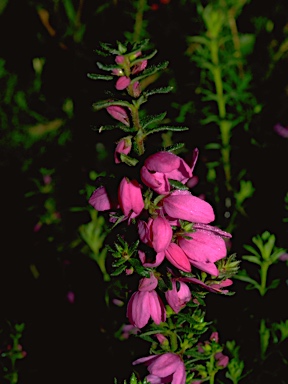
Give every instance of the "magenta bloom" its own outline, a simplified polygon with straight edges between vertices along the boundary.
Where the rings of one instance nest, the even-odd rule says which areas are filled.
[[[128,87],[131,81],[129,77],[123,76],[121,76],[117,81],[115,86],[117,90],[123,90]]]
[[[111,105],[106,108],[107,111],[112,117],[121,122],[125,125],[129,127],[130,126],[129,117],[126,111],[123,107],[115,105]]]
[[[189,167],[187,163],[183,159],[176,155],[170,152],[165,151],[161,151],[150,156],[145,160],[144,165],[141,169],[140,173],[143,183],[152,189],[159,194],[168,194],[170,190],[170,184],[168,179],[178,180],[184,184],[192,177],[192,172],[193,168]]]
[[[227,251],[226,247],[225,242],[222,237],[219,236],[210,231],[199,229],[192,233],[187,233],[186,235],[191,237],[191,239],[181,238],[178,239],[178,243],[179,245],[187,256],[191,264],[197,268],[201,270],[214,276],[219,276],[219,271],[214,263],[222,258],[226,257]]]
[[[135,365],[140,363],[144,363],[147,367],[149,374],[146,378],[149,383],[154,384],[161,384],[165,383],[178,384],[186,384],[186,375],[185,366],[183,362],[180,357],[176,354],[168,352],[161,355],[152,355],[147,357],[139,358],[131,364]]]
[[[143,71],[147,66],[148,61],[146,60],[144,60],[134,65],[131,72],[133,75],[137,74]]]
[[[168,247],[165,251],[165,255],[168,261],[177,268],[183,271],[187,272],[191,272],[191,265],[188,258],[181,248],[176,244],[174,243],[170,243]]]
[[[224,368],[228,365],[229,361],[229,357],[225,355],[221,352],[219,352],[215,354],[215,357],[217,361],[217,365],[223,368]]]
[[[189,287],[183,282],[182,281],[178,281],[179,287],[179,291],[177,288],[176,280],[172,279],[172,289],[167,291],[166,290],[165,296],[168,303],[175,313],[178,313],[181,309],[185,307],[186,303],[190,301],[192,296]]]
[[[88,203],[98,211],[104,211],[108,210],[112,208],[112,204],[109,198],[106,190],[104,186],[101,186],[95,190],[94,191],[88,201]]]
[[[140,220],[138,223],[138,230],[139,236],[141,241],[154,248],[157,253],[165,250],[169,245],[172,239],[173,232],[171,227],[168,221],[164,218],[159,216],[154,219],[149,218],[147,223]]]
[[[176,190],[169,195],[163,199],[163,207],[168,216],[172,218],[180,219],[198,223],[203,223],[207,224],[215,220],[215,216],[211,205],[205,201],[197,197],[192,195],[189,191],[181,190]]]
[[[130,153],[132,146],[131,137],[133,136],[129,136],[122,138],[117,144],[114,154],[114,160],[116,164],[121,163],[120,156],[121,153],[127,155]]]
[[[166,314],[165,307],[161,299],[158,295],[155,290],[158,284],[156,277],[152,274],[150,278],[144,278],[140,280],[139,287],[138,291],[133,293],[128,303],[127,308],[127,316],[131,324],[140,329],[144,327],[148,322],[151,317],[155,324],[159,324],[166,321]]]
[[[125,60],[125,57],[122,55],[117,55],[115,59],[115,62],[118,64],[123,64]]]
[[[124,177],[120,183],[118,190],[118,198],[120,206],[125,216],[131,218],[135,218],[140,214],[144,207],[144,203],[141,190],[139,183],[135,180],[130,181],[128,178]]]
[[[160,252],[157,253],[155,257],[155,261],[151,262],[147,261],[146,255],[144,251],[139,250],[138,253],[139,258],[143,265],[143,266],[148,267],[154,267],[154,268],[160,265],[163,261],[165,257],[165,253],[164,251]]]

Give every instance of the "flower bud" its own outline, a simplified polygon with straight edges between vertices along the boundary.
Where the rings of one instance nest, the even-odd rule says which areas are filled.
[[[126,111],[123,107],[115,105],[111,105],[106,108],[107,112],[114,118],[129,127],[130,126],[129,117]]]
[[[117,143],[116,149],[115,147],[114,158],[116,164],[117,164],[121,163],[120,156],[121,153],[128,155],[130,152],[132,147],[132,143],[131,140],[132,136],[128,136],[123,138]]]
[[[117,81],[115,86],[117,90],[123,90],[128,87],[131,81],[129,77],[123,76],[121,76]]]
[[[144,203],[141,190],[139,183],[135,180],[130,181],[128,178],[124,177],[120,183],[118,190],[118,196],[120,207],[123,211],[124,215],[130,218],[135,218],[140,214],[144,207]]]

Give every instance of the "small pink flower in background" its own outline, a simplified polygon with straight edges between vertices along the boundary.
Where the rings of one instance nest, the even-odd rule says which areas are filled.
[[[33,229],[34,232],[36,232],[40,231],[41,227],[42,229],[43,223],[39,221],[39,222],[36,223]]]
[[[112,208],[112,204],[109,197],[108,196],[105,186],[101,186],[95,190],[94,191],[88,201],[88,203],[98,211],[104,211],[109,210]]]
[[[123,325],[122,329],[122,333],[121,338],[124,339],[128,339],[131,335],[135,335],[140,332],[140,329],[130,324],[125,324],[127,325]]]
[[[187,256],[191,264],[197,268],[201,270],[214,276],[218,276],[219,272],[215,264],[213,263],[227,256],[227,250],[224,239],[219,236],[214,234],[213,232],[199,229],[192,233],[187,233],[187,236],[191,236],[191,239],[181,238],[178,239],[178,243],[179,245]]]
[[[224,368],[228,365],[229,361],[229,357],[225,355],[221,352],[219,352],[215,354],[215,357],[217,361],[217,365],[223,368]]]
[[[119,307],[122,307],[124,304],[123,300],[117,299],[119,298],[116,298],[112,299],[113,304],[114,304]]]
[[[284,253],[280,255],[279,258],[280,261],[287,261],[288,259],[288,253]]]
[[[139,184],[136,180],[129,180],[128,178],[124,177],[120,183],[118,190],[118,198],[120,206],[125,216],[131,218],[131,219],[136,217],[140,214],[144,207],[144,203],[142,195],[141,188]]]
[[[115,105],[111,105],[106,108],[107,111],[112,117],[121,122],[125,125],[129,127],[130,126],[129,117],[126,111],[123,107]]]
[[[74,304],[75,300],[75,293],[72,291],[68,291],[66,297],[67,301],[71,304]]]
[[[170,243],[168,247],[165,251],[165,255],[168,261],[177,268],[185,272],[191,272],[191,265],[188,258],[181,248],[175,243]]]
[[[180,281],[178,281],[179,287],[179,289],[177,289],[177,284],[175,279],[173,279],[172,282],[172,289],[167,291],[166,290],[165,296],[168,303],[175,313],[177,313],[183,308],[187,305],[185,304],[190,301],[192,296],[189,288],[184,282]]]
[[[160,334],[155,334],[156,337],[159,343],[163,345],[164,344],[169,344],[169,341],[168,340],[164,335]]]
[[[273,127],[275,132],[280,136],[284,138],[288,138],[288,126],[284,126],[279,123],[278,123]]]
[[[146,379],[149,383],[154,384],[170,383],[173,384],[186,384],[186,375],[185,366],[183,362],[180,357],[176,354],[168,352],[160,355],[153,355],[146,357],[140,358],[136,360],[132,363],[134,365],[142,363],[146,365],[150,375],[146,375]]]
[[[219,341],[219,336],[218,332],[212,332],[211,337],[210,335],[210,340],[213,341],[215,341],[217,344]]]
[[[127,88],[130,84],[131,81],[129,77],[123,76],[121,76],[117,81],[115,86],[117,90],[123,90]]]
[[[132,146],[132,144],[131,140],[132,136],[128,136],[123,138],[117,143],[114,154],[114,160],[116,164],[117,164],[121,163],[120,156],[121,153],[127,155],[130,153]]]
[[[157,253],[164,251],[169,245],[172,239],[173,232],[171,227],[168,221],[159,216],[154,219],[149,218],[147,223],[141,220],[138,223],[138,231],[140,239],[143,242],[154,248]]]
[[[215,217],[213,209],[211,205],[205,201],[197,197],[192,195],[189,191],[181,190],[176,190],[169,195],[163,199],[163,208],[166,214],[172,218],[186,220],[191,222],[202,223],[206,224],[211,222],[215,220]]]
[[[47,185],[51,184],[52,180],[52,179],[51,175],[44,175],[43,178],[44,184]]]
[[[158,295],[155,290],[158,284],[156,277],[152,273],[150,278],[142,278],[140,281],[138,291],[133,293],[128,303],[127,308],[127,316],[131,324],[140,329],[144,327],[148,322],[151,317],[155,324],[159,324],[166,321],[166,314],[165,307],[162,301]]]

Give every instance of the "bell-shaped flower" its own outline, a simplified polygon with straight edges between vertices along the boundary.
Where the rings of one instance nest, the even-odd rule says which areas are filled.
[[[189,191],[183,190],[176,190],[162,200],[163,207],[166,214],[172,218],[180,219],[185,220],[192,222],[205,223],[209,223],[215,220],[214,212],[212,206],[207,202],[197,197],[192,195]]]
[[[128,136],[123,138],[117,143],[114,153],[114,160],[116,164],[117,164],[121,163],[120,156],[121,153],[127,155],[130,153],[132,147],[132,143],[131,140],[132,136]]]
[[[139,220],[138,225],[138,230],[139,236],[141,241],[154,248],[157,253],[164,251],[169,245],[172,239],[173,232],[171,227],[168,221],[164,218],[158,215],[155,219],[149,218],[147,223],[143,221]]]
[[[135,360],[132,364],[135,365],[143,363],[147,366],[147,370],[149,371],[149,375],[146,376],[146,379],[149,383],[154,384],[170,383],[173,384],[186,384],[186,376],[185,365],[179,355],[170,352],[159,355],[153,355]]]
[[[192,297],[191,292],[188,286],[188,285],[181,281],[176,281],[174,278],[172,281],[172,289],[167,291],[166,290],[165,297],[168,303],[175,313],[177,313],[183,308],[187,305],[185,304],[190,301]]]
[[[123,90],[127,88],[130,84],[131,81],[129,77],[123,76],[121,76],[117,81],[115,86],[117,90]]]
[[[151,261],[147,258],[147,254],[144,251],[140,250],[139,249],[138,254],[139,258],[143,266],[146,267],[156,268],[157,267],[162,263],[165,258],[165,253],[164,251],[156,253],[155,258],[153,261]]]
[[[165,252],[166,259],[173,265],[177,268],[185,272],[191,272],[191,265],[188,258],[182,249],[175,243],[170,243]]]
[[[104,186],[100,186],[100,187],[93,191],[93,192],[90,198],[89,197],[88,203],[98,211],[104,211],[109,210],[113,208],[113,206],[110,199]]]
[[[189,239],[182,237],[177,240],[179,245],[187,256],[191,264],[197,268],[201,270],[214,276],[219,276],[219,271],[214,263],[219,260],[227,256],[227,250],[225,242],[221,236],[217,235],[210,231],[204,230],[199,229],[192,233],[187,233],[186,236],[192,237]]]
[[[121,122],[125,125],[129,127],[130,126],[129,117],[126,111],[123,107],[115,105],[111,105],[106,108],[107,111],[112,117]]]
[[[118,192],[118,198],[120,206],[125,216],[131,218],[135,218],[140,214],[144,207],[144,203],[142,195],[141,188],[139,184],[136,180],[129,180],[128,178],[124,177],[121,181],[119,185]]]
[[[170,186],[169,179],[171,179],[182,182],[184,185],[192,176],[192,168],[180,157],[170,152],[165,151],[161,151],[150,156],[145,160],[144,165],[141,169],[140,173],[143,183],[153,190],[159,194],[168,194],[171,188]]]
[[[132,67],[131,73],[134,75],[139,73],[143,71],[147,66],[148,61],[146,59],[144,60],[139,62]]]
[[[144,327],[148,322],[151,317],[155,324],[159,324],[166,321],[166,314],[165,307],[161,299],[155,290],[157,286],[158,282],[153,273],[150,278],[144,278],[140,280],[139,286],[139,290],[133,293],[128,303],[127,308],[127,316],[131,324],[140,329]]]

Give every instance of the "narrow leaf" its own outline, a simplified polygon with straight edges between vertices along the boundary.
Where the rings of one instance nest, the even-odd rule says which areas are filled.
[[[93,80],[112,80],[113,78],[113,76],[104,75],[98,74],[89,73],[88,72],[87,77]]]

